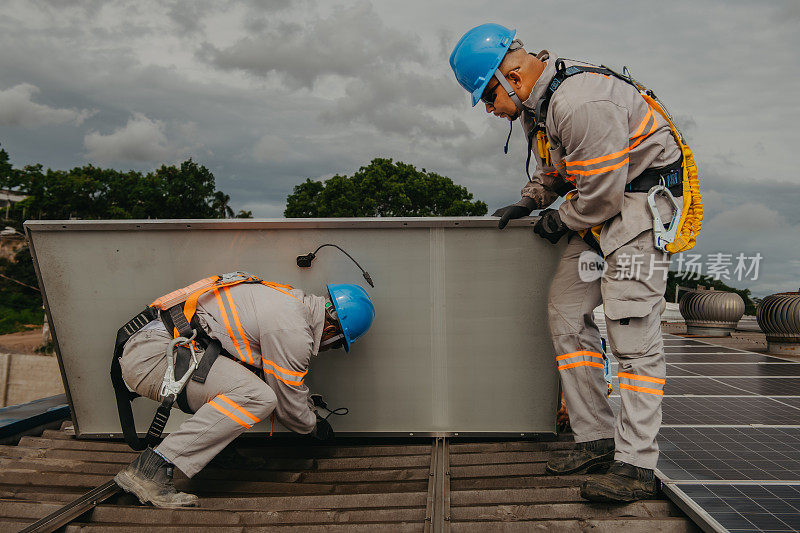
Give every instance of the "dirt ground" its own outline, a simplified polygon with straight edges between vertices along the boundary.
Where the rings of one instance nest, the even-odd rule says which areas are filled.
[[[27,331],[3,335],[0,335],[0,352],[6,353],[38,354],[36,350],[42,346],[42,332],[41,327],[37,327]]]

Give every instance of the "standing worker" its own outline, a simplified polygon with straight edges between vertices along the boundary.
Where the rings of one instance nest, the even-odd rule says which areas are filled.
[[[449,62],[460,85],[471,94],[473,106],[483,100],[486,112],[513,122],[520,117],[528,143],[527,182],[519,202],[496,211],[500,230],[511,220],[548,207],[562,195],[567,199],[556,209],[544,209],[533,231],[554,244],[566,235],[568,240],[552,283],[548,303],[549,325],[577,449],[549,461],[546,472],[559,475],[606,471],[605,475],[584,482],[580,495],[594,501],[632,501],[655,496],[657,487],[654,471],[658,456],[656,438],[661,422],[661,402],[666,378],[660,315],[670,254],[692,248],[702,217],[696,171],[691,153],[653,93],[630,78],[601,67],[558,58],[545,51],[529,55],[513,31],[496,24],[485,24],[468,31],[454,48]],[[611,347],[619,363],[621,410],[616,423],[607,397],[601,341],[592,310],[603,302]],[[578,259],[597,258],[592,251],[603,254],[608,268],[599,279],[581,279]],[[531,175],[529,165],[533,153],[537,167]],[[672,221],[666,229],[660,220]]]
[[[334,437],[330,424],[316,413],[304,381],[312,358],[321,351],[341,347],[348,351],[351,344],[368,330],[374,318],[374,307],[366,291],[358,285],[328,284],[328,298],[305,293],[290,286],[267,282],[242,272],[208,278],[158,299],[120,330],[112,372],[123,429],[129,442],[131,421],[129,399],[120,402],[121,387],[125,386],[141,395],[160,402],[164,401],[167,382],[172,383],[171,352],[179,341],[185,350],[178,350],[175,366],[180,367],[180,353],[192,354],[195,341],[187,338],[205,339],[206,351],[200,358],[200,365],[176,400],[182,409],[193,414],[155,448],[149,446],[114,479],[125,490],[158,507],[193,507],[199,505],[197,496],[176,491],[172,478],[173,465],[191,478],[241,433],[273,414],[288,429],[324,440]],[[205,363],[203,358],[215,349],[221,355]],[[158,431],[159,436],[172,402],[167,400],[165,418]]]

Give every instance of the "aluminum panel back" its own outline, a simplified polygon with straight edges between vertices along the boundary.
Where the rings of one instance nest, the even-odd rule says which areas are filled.
[[[553,352],[546,324],[546,297],[560,251],[532,234],[530,218],[512,222],[504,231],[497,231],[495,220],[478,218],[348,219],[177,221],[28,221],[26,227],[50,319],[78,437],[119,436],[121,432],[108,371],[116,330],[158,296],[213,274],[241,270],[322,295],[327,282],[363,284],[373,299],[377,315],[371,331],[354,345],[349,355],[342,350],[322,353],[313,360],[307,383],[312,391],[322,393],[331,406],[347,406],[351,414],[331,419],[339,434],[546,434],[554,432],[558,385]],[[369,288],[351,261],[332,248],[323,248],[310,269],[298,269],[294,259],[324,243],[335,243],[346,249],[371,273],[377,287]],[[146,431],[157,403],[141,397],[133,403],[139,431]],[[167,432],[187,417],[175,410]],[[269,431],[262,423],[253,430]]]

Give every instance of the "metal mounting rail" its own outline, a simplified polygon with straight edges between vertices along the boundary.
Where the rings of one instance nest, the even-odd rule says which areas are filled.
[[[112,479],[79,497],[63,507],[23,529],[20,533],[50,533],[62,527],[122,490]]]
[[[449,452],[449,443],[446,437],[436,437],[432,445],[425,524],[425,533],[449,533],[450,529],[450,475]]]

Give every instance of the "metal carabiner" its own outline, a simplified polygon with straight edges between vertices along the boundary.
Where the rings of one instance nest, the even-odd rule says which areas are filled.
[[[175,337],[169,344],[166,350],[167,367],[161,386],[160,393],[163,398],[172,395],[175,397],[182,391],[192,374],[197,368],[199,364],[192,340],[197,336],[197,330],[193,330],[193,334],[190,338],[182,337]],[[189,367],[183,376],[178,380],[176,380],[174,374],[176,354],[176,347],[180,344],[187,344],[191,355],[191,359]]]
[[[681,212],[680,208],[670,190],[666,187],[662,178],[660,184],[654,186],[649,190],[647,198],[648,206],[653,218],[654,243],[655,247],[663,252],[667,252],[666,246],[675,240],[678,228],[679,216]],[[665,228],[658,210],[655,199],[657,194],[663,194],[672,205],[673,213],[668,227]]]

